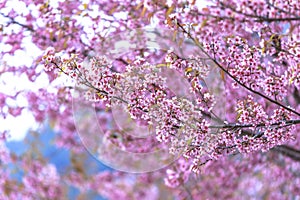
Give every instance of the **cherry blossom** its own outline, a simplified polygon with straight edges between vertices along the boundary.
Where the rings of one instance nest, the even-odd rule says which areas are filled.
[[[150,1],[146,0],[130,1],[66,1],[62,2],[18,0],[0,2],[0,35],[1,41],[0,59],[1,88],[5,88],[11,77],[23,78],[36,86],[27,89],[18,89],[22,83],[16,81],[13,91],[0,91],[0,117],[4,124],[9,117],[17,118],[28,112],[41,127],[46,123],[56,132],[52,142],[58,149],[70,151],[70,168],[63,172],[43,156],[41,150],[34,145],[22,155],[17,155],[6,146],[10,131],[1,129],[0,146],[0,199],[66,199],[71,187],[77,188],[82,198],[89,198],[89,191],[109,199],[239,199],[242,194],[244,199],[297,199],[299,195],[299,173],[300,89],[300,34],[299,25],[300,7],[298,1],[286,0],[228,0],[207,1],[207,6],[201,1]],[[115,171],[89,171],[93,164],[86,164],[87,150],[98,159],[97,152],[105,152],[106,156],[122,161],[121,156],[115,155],[111,147],[133,154],[146,154],[166,147],[170,155],[178,155],[176,161],[163,169],[145,174],[133,174]],[[92,134],[87,138],[96,146],[84,146],[75,120],[74,105],[82,105],[93,107],[96,120],[92,123],[82,115],[82,126],[95,134],[93,125],[100,124],[107,150],[96,145],[100,135]],[[154,27],[152,32],[160,49],[149,49],[149,35],[145,34],[150,26]],[[123,120],[145,128],[153,135],[148,135],[139,129],[121,127]],[[30,52],[37,49],[29,64],[19,56],[21,52]],[[182,84],[174,78],[171,82],[163,75],[165,71],[186,81]],[[121,40],[129,44],[129,48],[117,48]],[[117,108],[124,111],[126,117],[116,115]],[[34,128],[28,132],[33,134],[43,131]],[[21,176],[16,180],[13,172],[20,172]],[[45,80],[47,87],[39,83],[40,78]],[[176,85],[180,92],[174,90],[168,85]],[[19,66],[11,60],[22,60]],[[25,99],[26,103],[18,103],[19,98]],[[114,58],[113,50],[119,54]],[[138,164],[137,160],[132,160],[133,164]]]

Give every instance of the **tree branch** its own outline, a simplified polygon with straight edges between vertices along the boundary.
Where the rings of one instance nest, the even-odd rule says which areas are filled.
[[[298,150],[292,147],[286,145],[283,145],[275,147],[272,149],[271,150],[282,154],[296,161],[300,161],[300,150]]]
[[[254,124],[232,124],[218,125],[214,125],[208,127],[210,128],[242,128],[259,127],[264,127],[268,125],[264,123],[261,123],[256,125]],[[288,121],[275,122],[277,123],[270,124],[270,126],[284,125],[287,125],[300,124],[300,120],[286,120]]]
[[[244,84],[240,81],[237,79],[231,74],[214,58],[207,52],[206,52],[200,44],[190,33],[189,31],[188,33],[180,23],[177,23],[177,26],[181,28],[183,32],[187,34],[189,37],[189,38],[193,40],[194,42],[203,53],[216,64],[218,68],[219,68],[232,79],[237,83],[249,91],[260,96],[265,99],[285,109],[286,110],[291,112],[298,116],[300,116],[300,113],[299,113],[291,108],[288,107],[278,102],[259,92]]]
[[[1,15],[4,17],[9,19],[10,21],[10,23],[16,24],[28,30],[29,31],[34,32],[34,29],[31,27],[25,24],[23,24],[17,21],[13,18],[0,12],[0,16]]]
[[[291,21],[299,21],[300,19],[300,17],[293,17],[277,18],[271,18],[263,16],[260,16],[252,14],[248,14],[236,9],[229,5],[227,5],[220,1],[218,1],[220,4],[222,6],[229,9],[234,12],[245,16],[248,17],[256,19],[255,21],[258,22],[264,22],[262,21],[269,22],[274,22]]]

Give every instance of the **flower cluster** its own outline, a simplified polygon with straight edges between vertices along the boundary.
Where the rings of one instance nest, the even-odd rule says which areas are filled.
[[[242,123],[240,126],[240,130],[238,134],[230,135],[227,134],[226,139],[232,140],[233,138],[234,143],[226,141],[227,145],[236,145],[240,152],[247,153],[260,150],[267,151],[276,145],[280,145],[294,138],[291,133],[294,128],[293,122],[290,122],[291,117],[291,113],[287,111],[282,108],[275,110],[273,115],[270,117],[265,113],[263,108],[259,104],[254,102],[252,97],[248,96],[248,99],[242,102],[239,102],[237,106],[238,116],[238,120]],[[248,131],[248,130],[254,131],[252,133]],[[239,127],[239,123],[235,126]]]
[[[265,85],[265,92],[268,96],[273,97],[276,99],[280,101],[283,100],[283,96],[284,98],[287,94],[287,91],[285,87],[283,78],[271,77],[271,76],[267,78],[266,78],[263,84]]]
[[[166,86],[166,79],[160,75],[161,69],[154,65],[138,60],[127,66],[124,73],[119,73],[112,71],[112,65],[103,57],[93,58],[91,63],[91,67],[83,66],[83,67],[74,60],[63,60],[61,65],[67,67],[57,67],[69,75],[71,71],[77,74],[77,82],[89,88],[85,95],[89,101],[109,101],[109,106],[118,105],[123,105],[124,109],[129,113],[131,118],[140,123],[145,123],[150,126],[154,125],[156,130],[156,136],[157,140],[170,145],[170,152],[173,154],[185,153],[185,157],[192,158],[195,165],[201,162],[203,156],[207,155],[213,152],[215,139],[214,135],[209,134],[209,122],[204,119],[202,111],[211,111],[215,102],[213,96],[207,90],[202,87],[203,82],[201,78],[207,75],[208,69],[202,66],[201,58],[192,58],[188,60],[176,60],[170,64],[178,71],[184,74],[191,83],[191,90],[195,95],[197,99],[197,104],[195,105],[189,99],[176,97],[173,91],[169,90]],[[122,141],[126,144],[120,144],[119,138],[115,142],[111,137],[107,137],[114,142],[121,148],[130,149],[130,145],[128,146],[126,137],[122,136]]]
[[[46,120],[56,132],[54,140],[56,147],[70,149],[70,168],[60,174],[53,164],[40,157],[43,153],[34,145],[20,155],[9,151],[4,142],[9,131],[1,131],[0,148],[0,199],[66,199],[75,188],[80,190],[80,194],[73,198],[89,198],[96,193],[108,199],[239,199],[241,195],[246,199],[297,199],[300,191],[299,165],[300,155],[298,148],[300,139],[292,140],[299,133],[300,99],[300,29],[299,25],[300,7],[299,0],[225,0],[209,1],[208,6],[193,0],[134,1],[130,0],[51,1],[39,0],[10,1],[3,0],[0,4],[0,39],[3,44],[0,53],[1,92],[0,97],[0,114],[6,126],[8,118],[22,116],[24,109],[32,114],[37,123],[42,123]],[[87,156],[77,135],[72,113],[72,101],[75,106],[83,104],[93,105],[99,122],[104,130],[104,138],[120,149],[134,153],[143,153],[158,149],[165,144],[173,154],[182,154],[181,158],[168,168],[165,180],[162,171],[140,175],[106,171],[98,173],[86,160]],[[156,134],[140,141],[118,126],[117,117],[144,126]],[[164,42],[159,51],[144,48],[149,41],[139,31],[126,35],[130,31],[149,25],[156,27],[152,34]],[[109,55],[118,42],[127,40],[130,47],[118,51],[122,56],[112,63],[103,57],[94,57],[88,65],[82,60],[98,55]],[[40,89],[26,91],[19,88],[26,84],[15,81],[16,91],[5,92],[11,76],[25,76],[32,85]],[[57,79],[65,74],[76,82],[76,87],[63,85]],[[166,80],[160,68],[164,64],[154,65],[148,63],[162,63],[164,59],[168,69],[173,70]],[[120,161],[122,157],[109,149],[94,148]],[[12,106],[11,101],[22,99],[20,94],[25,94],[27,102],[20,107]],[[96,127],[96,122],[83,117],[85,128],[89,130]],[[123,108],[131,119],[120,117],[121,113],[112,111],[118,106]],[[191,95],[185,94],[185,86],[174,77],[180,76],[184,77]],[[171,51],[166,54],[164,50],[174,44],[178,46],[178,55]],[[97,146],[98,135],[93,132],[87,138]],[[46,78],[50,81],[48,86],[38,84],[40,80]],[[72,90],[78,90],[78,99],[70,97]],[[225,117],[217,111],[227,107]],[[38,55],[36,48],[42,51],[46,49],[45,55]],[[14,63],[15,59],[22,61],[21,67]],[[21,59],[22,54],[34,59]],[[209,76],[211,72],[217,72],[217,76]],[[39,65],[43,59],[44,69]],[[163,180],[170,189],[161,184]],[[168,85],[177,85],[176,90]],[[223,96],[219,90],[226,90]],[[79,101],[83,97],[89,101]],[[166,27],[173,32],[164,31]]]
[[[249,95],[246,100],[240,101],[238,102],[236,110],[238,114],[237,118],[240,123],[245,124],[257,125],[261,123],[265,123],[267,121],[267,117],[268,117],[263,108],[262,105],[258,104],[258,103],[253,101],[253,97]]]
[[[182,158],[178,160],[175,166],[174,165],[172,169],[167,169],[166,172],[167,177],[164,180],[166,185],[173,188],[178,186],[183,185],[188,181],[191,171],[189,168],[190,168],[190,166],[185,159]]]
[[[36,162],[32,164],[32,167],[25,177],[24,175],[22,180],[26,189],[27,192],[32,196],[38,196],[41,198],[49,198],[51,199],[56,198],[60,198],[62,194],[62,190],[59,186],[60,178],[54,166],[50,164],[43,166],[42,163]]]

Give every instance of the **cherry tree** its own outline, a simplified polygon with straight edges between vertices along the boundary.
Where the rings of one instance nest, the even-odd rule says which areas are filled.
[[[41,156],[35,148],[18,157],[8,150],[5,143],[9,136],[8,130],[1,133],[1,169],[0,195],[2,199],[20,198],[25,199],[56,199],[67,198],[69,185],[78,188],[82,196],[91,191],[109,199],[239,199],[242,194],[245,199],[297,199],[300,195],[300,154],[298,132],[300,128],[300,32],[299,28],[300,14],[300,3],[296,0],[267,0],[158,1],[89,1],[16,1],[22,8],[20,12],[7,1],[0,3],[2,24],[0,28],[2,44],[1,57],[1,77],[26,77],[33,84],[42,79],[47,81],[47,87],[37,85],[35,90],[16,90],[9,94],[0,92],[1,118],[17,117],[26,111],[32,115],[37,123],[49,123],[57,133],[54,141],[57,148],[71,150],[72,169],[60,174],[54,165]],[[40,50],[29,65],[12,66],[6,61],[9,56],[18,59],[18,52],[31,50],[27,48],[28,42]],[[88,173],[84,161],[87,149],[95,158],[117,170]],[[19,167],[24,174],[20,182],[12,177],[12,164]],[[26,98],[26,106],[18,105],[18,98]]]

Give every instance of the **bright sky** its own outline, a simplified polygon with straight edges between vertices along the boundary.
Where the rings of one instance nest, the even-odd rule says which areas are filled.
[[[0,81],[0,91],[5,94],[14,95],[15,91],[19,91],[23,90],[28,91],[36,91],[40,88],[48,86],[46,75],[39,77],[35,83],[29,81],[26,75],[24,74],[18,77],[7,74],[2,74]],[[27,133],[30,128],[36,129],[38,125],[35,121],[32,115],[25,108],[21,115],[17,117],[8,116],[0,126],[0,131],[9,130],[9,133],[11,136],[10,140],[23,140]],[[5,55],[1,62],[1,66],[4,62],[9,66],[30,66],[32,63],[34,58],[42,53],[35,45],[34,46],[28,37],[23,40],[24,44],[25,51],[19,50],[15,52],[15,56]],[[12,8],[19,13],[27,14],[28,10],[24,2],[16,0],[11,0],[7,2],[7,7],[1,10],[1,12],[6,14]],[[7,101],[7,104],[11,106],[22,106],[27,107],[28,103],[26,99],[23,94],[18,95],[17,101]],[[0,49],[9,50],[10,46],[0,43]],[[4,23],[6,20],[4,17],[0,16],[0,24]],[[22,18],[17,18],[15,19],[22,23]],[[11,30],[7,29],[4,31],[10,32]],[[17,26],[12,27],[17,29]],[[42,70],[41,68],[37,70]],[[1,121],[4,119],[0,119]]]
[[[1,75],[0,90],[3,93],[11,95],[14,95],[16,91],[26,90],[35,91],[39,88],[43,87],[47,87],[47,81],[46,77],[39,77],[35,83],[29,81],[26,75],[24,74],[18,77],[7,74]],[[8,116],[0,126],[0,131],[6,130],[10,130],[11,140],[22,140],[26,135],[30,127],[36,127],[37,125],[34,119],[31,114],[30,114],[24,109],[21,116],[15,117]],[[27,51],[16,51],[16,55],[17,59],[10,56],[5,56],[2,62],[4,61],[10,66],[22,66],[26,65],[29,66],[32,62],[34,56],[41,53],[38,48],[32,45],[31,46],[29,42],[25,42]],[[17,101],[6,101],[11,106],[22,106],[27,107],[28,105],[26,98],[21,94],[17,97]],[[5,47],[1,44],[0,45],[0,49],[5,49]]]

